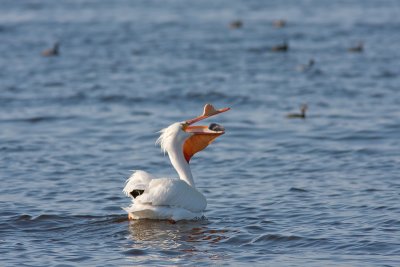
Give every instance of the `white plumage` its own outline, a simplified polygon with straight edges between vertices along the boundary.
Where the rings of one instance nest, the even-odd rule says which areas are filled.
[[[169,219],[176,220],[200,218],[207,205],[206,198],[196,188],[192,187],[182,180],[169,178],[154,178],[149,173],[142,171],[136,171],[128,180],[123,192],[128,196],[130,196],[130,192],[135,189],[139,189],[144,190],[143,194],[136,197],[133,204],[129,207],[124,209],[129,213],[132,214],[134,219],[146,218],[155,219]]]

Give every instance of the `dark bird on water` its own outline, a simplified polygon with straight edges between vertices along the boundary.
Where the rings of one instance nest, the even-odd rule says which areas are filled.
[[[47,49],[42,52],[42,56],[50,57],[51,56],[58,56],[59,54],[59,46],[60,46],[59,42],[56,42],[53,46],[52,48]]]
[[[277,52],[284,52],[288,51],[289,47],[289,45],[287,41],[285,40],[282,44],[276,45],[272,47],[272,51]]]
[[[277,28],[281,28],[286,26],[286,20],[282,19],[277,20],[273,21],[273,26]]]
[[[359,52],[357,53],[363,52],[364,48],[362,41],[361,43],[360,41],[357,45],[349,48],[348,49],[349,52]]]
[[[287,118],[304,118],[302,119],[306,118],[306,112],[308,108],[309,107],[305,104],[303,104],[300,109],[300,113],[289,113],[287,116]]]
[[[243,26],[243,22],[240,20],[235,20],[233,21],[229,24],[229,25],[231,29],[238,29],[242,27]]]
[[[301,72],[305,72],[308,71],[314,66],[315,62],[313,59],[310,59],[308,63],[306,64],[302,64],[298,66],[297,65],[297,70]]]

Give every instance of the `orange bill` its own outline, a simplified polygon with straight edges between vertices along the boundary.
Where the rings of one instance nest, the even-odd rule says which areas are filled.
[[[223,130],[217,131],[211,130],[206,126],[187,126],[185,131],[193,134],[185,140],[183,147],[183,151],[185,158],[188,163],[193,155],[198,152],[206,148],[210,144],[214,141],[214,139],[221,135],[225,133]]]
[[[209,104],[204,105],[203,114],[193,119],[186,121],[187,124],[190,125],[195,123],[199,121],[207,118],[230,110],[230,108],[216,109],[215,109],[213,105]]]

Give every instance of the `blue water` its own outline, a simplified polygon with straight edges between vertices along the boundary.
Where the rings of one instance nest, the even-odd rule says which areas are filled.
[[[400,3],[396,1],[355,0],[351,1],[210,1],[130,1],[58,0],[28,1],[0,0],[0,266],[115,266],[160,265],[343,266],[400,266],[400,52]],[[120,192],[132,170],[141,169],[158,176],[177,177],[168,160],[154,144],[160,129],[174,122],[189,119],[199,114],[205,103],[212,103],[217,107],[232,107],[231,111],[210,120],[224,125],[227,133],[191,160],[195,182],[208,201],[205,220],[193,222],[128,221],[122,208],[131,202]],[[308,103],[307,119],[289,119],[284,116],[297,111],[302,103]],[[41,51],[60,41],[60,56],[43,58]],[[289,52],[273,53],[270,47],[289,40]],[[307,63],[312,58],[317,63],[306,72],[298,72],[297,65]],[[346,50],[361,41],[365,44],[363,53],[351,53]],[[287,19],[287,27],[276,28],[272,26],[274,19]],[[237,19],[244,21],[241,29],[229,29],[229,23]]]

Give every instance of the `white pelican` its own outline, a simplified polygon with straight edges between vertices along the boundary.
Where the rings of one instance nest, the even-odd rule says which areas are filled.
[[[129,207],[124,208],[128,213],[128,219],[165,219],[175,221],[185,219],[189,220],[202,217],[204,211],[207,205],[206,197],[196,189],[189,163],[192,156],[205,148],[216,138],[224,133],[224,127],[214,123],[209,126],[192,126],[192,124],[209,117],[229,110],[231,108],[225,108],[217,110],[210,104],[206,104],[202,115],[190,120],[174,123],[161,131],[161,134],[157,141],[163,151],[167,153],[172,164],[179,176],[179,179],[167,178],[156,178],[144,171],[135,171],[127,181],[123,191],[126,195],[131,197],[133,202]]]

